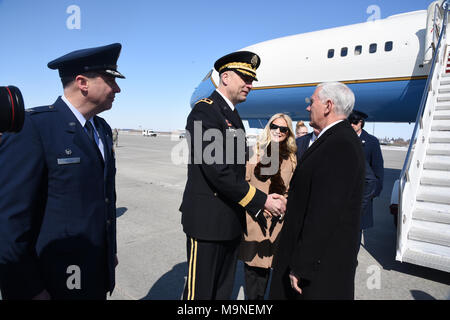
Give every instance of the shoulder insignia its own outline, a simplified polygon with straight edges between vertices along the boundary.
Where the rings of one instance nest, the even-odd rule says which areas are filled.
[[[43,106],[26,109],[25,108],[25,112],[32,114],[34,114],[44,112],[52,111],[56,110],[53,104],[48,106]]]
[[[201,103],[199,102],[204,102],[211,105],[212,103],[213,105],[213,100],[206,98],[204,98],[200,100],[195,103],[196,104]]]

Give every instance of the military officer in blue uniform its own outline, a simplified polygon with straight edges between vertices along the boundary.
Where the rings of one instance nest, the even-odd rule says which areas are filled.
[[[361,218],[361,227],[360,238],[361,240],[363,230],[373,227],[373,198],[378,197],[382,191],[384,174],[384,164],[379,141],[375,136],[371,135],[364,130],[365,121],[368,117],[367,114],[357,110],[353,110],[348,119],[360,139],[363,146],[366,161],[366,165],[369,165],[376,179],[376,185],[375,190],[365,206]],[[368,174],[366,171],[366,181]]]
[[[217,60],[214,66],[220,77],[219,87],[210,96],[197,102],[187,118],[186,134],[190,152],[190,160],[188,167],[187,181],[181,206],[183,229],[187,237],[187,250],[188,272],[183,298],[189,300],[230,299],[233,287],[239,245],[245,226],[245,211],[249,212],[259,223],[265,224],[264,209],[276,216],[284,213],[286,200],[281,196],[274,194],[267,195],[245,181],[245,165],[248,158],[244,126],[236,108],[237,104],[245,101],[256,77],[256,70],[260,64],[260,59],[257,54],[247,51],[239,51],[227,55]]]
[[[125,77],[117,71],[117,62],[122,46],[117,43],[105,46],[74,51],[48,63],[49,69],[58,69],[63,84],[64,92],[52,105],[27,109],[23,130],[16,134],[4,134],[0,149],[1,166],[0,173],[0,286],[3,299],[106,299],[107,292],[112,292],[115,285],[115,268],[117,264],[116,231],[115,156],[113,152],[111,127],[98,114],[111,108],[116,94],[121,91],[115,79]]]

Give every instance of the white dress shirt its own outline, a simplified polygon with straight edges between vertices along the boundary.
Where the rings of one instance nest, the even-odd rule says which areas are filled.
[[[87,120],[84,117],[69,101],[64,95],[61,98],[66,104],[75,116],[79,122],[86,132],[87,132],[85,128],[84,127]],[[93,118],[92,118],[88,120],[92,125],[94,129],[94,137],[98,148],[102,155],[103,159],[105,159],[104,152],[104,145],[98,133],[97,129],[93,120]]]
[[[215,90],[222,96],[229,106],[230,107],[233,112],[235,108],[235,107],[229,99],[217,89]]]
[[[344,120],[339,120],[335,122],[334,122],[323,129],[319,134],[317,138],[317,139],[321,137],[320,136],[333,126],[343,121]]]

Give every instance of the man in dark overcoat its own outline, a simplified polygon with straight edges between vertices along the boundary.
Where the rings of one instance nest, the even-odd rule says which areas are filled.
[[[320,133],[316,141],[307,149],[297,167],[290,184],[285,222],[277,252],[274,258],[274,269],[270,295],[270,299],[353,299],[355,270],[357,265],[358,237],[365,170],[364,156],[361,143],[346,118],[353,109],[354,95],[348,87],[341,83],[325,83],[318,86],[310,100],[310,105],[306,108],[310,113],[312,127],[318,129]]]
[[[115,268],[118,262],[116,252],[116,225],[115,158],[112,146],[112,134],[110,126],[96,114],[111,109],[115,95],[121,91],[115,79],[125,77],[115,69],[122,46],[118,43],[105,46],[74,51],[50,62],[47,67],[59,70],[65,93],[52,104],[27,110],[22,131],[16,134],[4,134],[0,149],[0,180],[2,185],[0,189],[0,287],[3,299],[86,299],[105,300],[107,292],[112,292],[115,284]]]
[[[360,243],[362,236],[363,230],[371,228],[374,224],[373,209],[373,199],[379,196],[383,188],[384,172],[384,163],[379,141],[375,136],[371,135],[365,130],[363,129],[368,115],[363,112],[357,110],[353,110],[348,119],[360,139],[363,146],[366,162],[370,167],[376,179],[376,186],[375,191],[364,208],[361,222]]]
[[[245,101],[256,77],[256,70],[260,63],[260,57],[254,53],[246,51],[239,51],[227,55],[217,60],[214,66],[220,77],[219,87],[210,96],[197,102],[188,117],[186,128],[186,136],[190,152],[187,181],[180,210],[182,214],[182,225],[187,238],[187,250],[188,272],[183,298],[189,300],[230,299],[233,287],[239,245],[245,226],[245,211],[249,212],[260,223],[265,224],[264,209],[277,216],[285,212],[285,198],[276,194],[267,195],[245,181],[245,166],[248,155],[244,125],[236,108],[237,104]]]

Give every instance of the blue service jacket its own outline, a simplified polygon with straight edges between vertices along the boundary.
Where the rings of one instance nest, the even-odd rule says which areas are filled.
[[[79,122],[62,99],[58,98],[54,105],[27,109],[23,130],[17,134],[5,134],[0,146],[0,288],[4,299],[29,299],[46,289],[54,299],[90,299],[113,290],[115,282],[116,226],[115,164],[111,129],[104,119],[96,116],[94,120],[104,146],[105,160],[103,161],[97,147],[91,141]]]
[[[380,146],[379,142],[377,138],[369,134],[363,129],[360,138],[362,143],[366,161],[366,164],[368,164],[372,170],[376,178],[376,187],[372,197],[368,202],[363,214],[361,221],[361,229],[365,229],[369,228],[373,226],[373,198],[378,197],[381,192],[383,187],[384,171],[384,164]]]
[[[299,138],[296,138],[297,150],[297,158],[299,162],[301,158],[305,151],[308,149],[309,143],[313,134],[313,132],[311,132]]]

